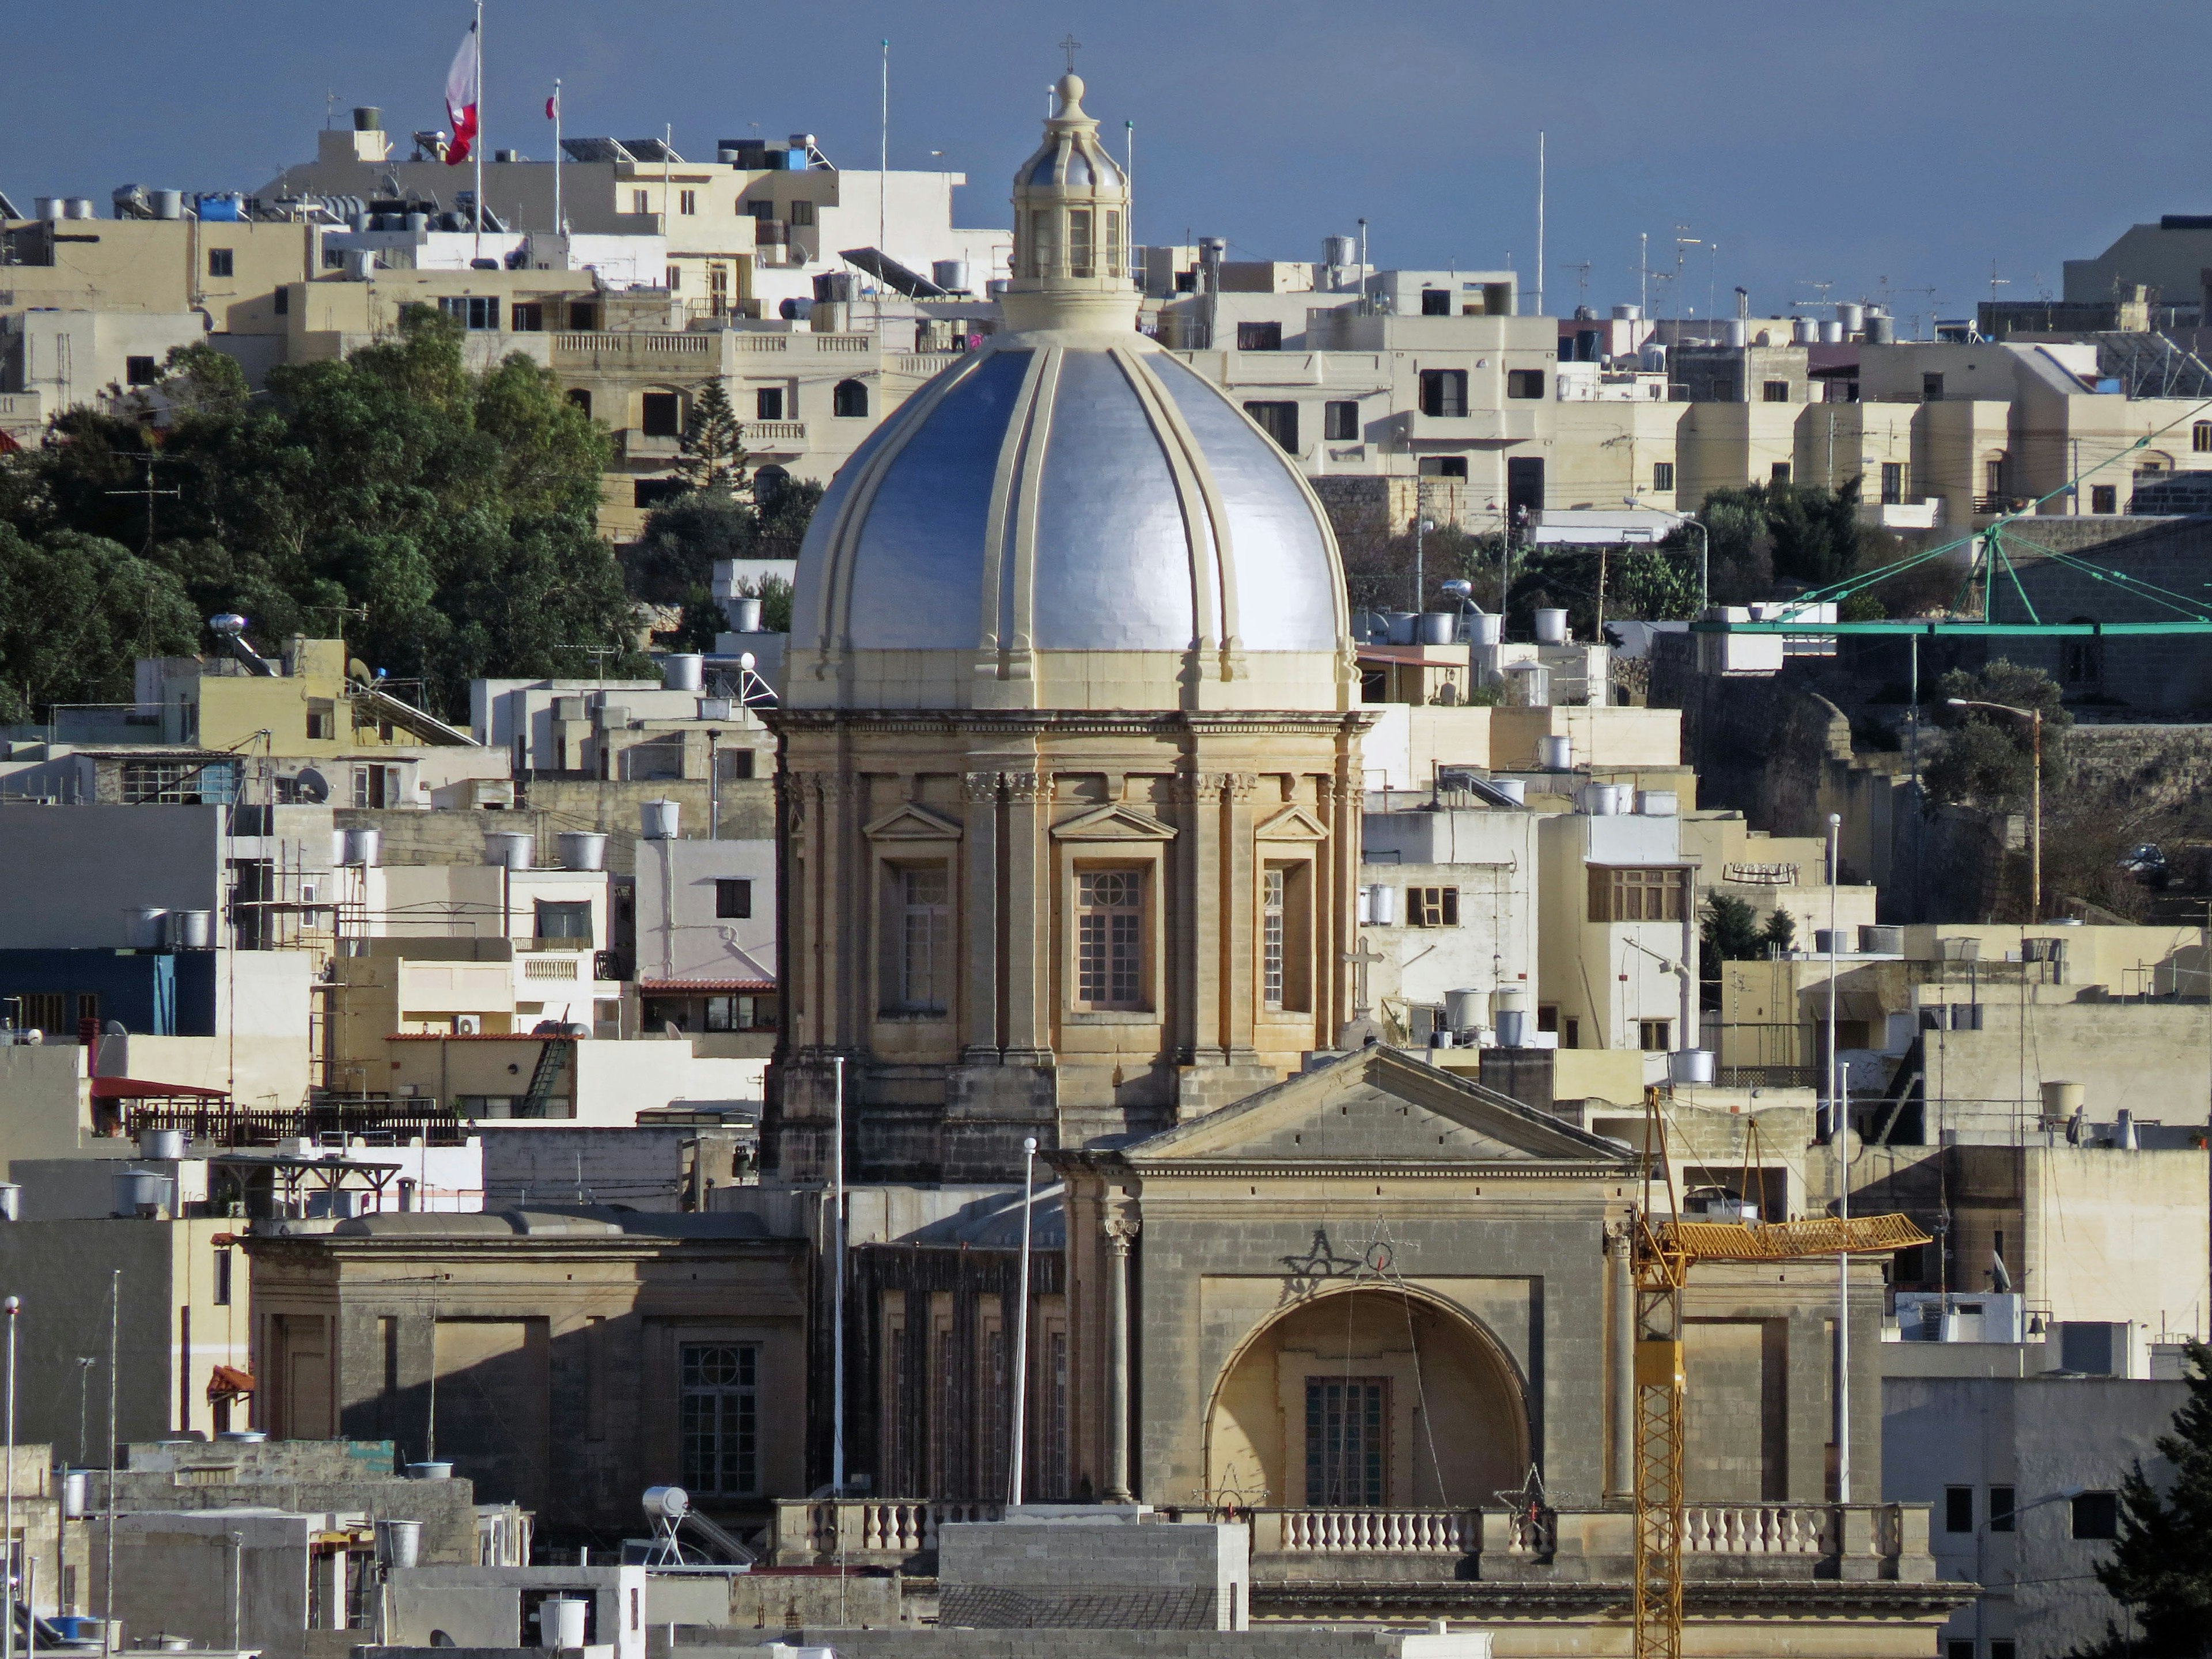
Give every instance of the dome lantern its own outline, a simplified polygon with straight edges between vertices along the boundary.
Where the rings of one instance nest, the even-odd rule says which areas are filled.
[[[1097,138],[1097,123],[1082,106],[1085,83],[1071,69],[1055,85],[1056,111],[1045,123],[1044,142],[1016,173],[1013,188],[1014,234],[1012,278],[1003,303],[1009,328],[1016,331],[1080,329],[1132,330],[1139,299],[1128,267],[1129,192],[1126,175]]]

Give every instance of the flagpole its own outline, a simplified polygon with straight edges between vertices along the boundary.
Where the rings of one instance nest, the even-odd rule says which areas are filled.
[[[554,229],[556,234],[565,236],[566,229],[562,210],[562,139],[561,80],[556,77],[552,108],[555,128],[556,152],[553,159],[554,171]]]
[[[483,219],[484,211],[483,167],[483,0],[475,1],[477,65],[477,131],[471,153],[473,168],[475,244],[472,259],[482,258]]]

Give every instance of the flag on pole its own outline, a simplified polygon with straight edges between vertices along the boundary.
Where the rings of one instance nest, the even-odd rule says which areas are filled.
[[[477,27],[471,23],[452,63],[446,82],[445,100],[453,135],[443,158],[448,166],[459,165],[469,158],[478,132],[481,66]]]
[[[559,94],[556,88],[556,93],[546,100],[545,112],[546,118],[557,120],[559,117]]]

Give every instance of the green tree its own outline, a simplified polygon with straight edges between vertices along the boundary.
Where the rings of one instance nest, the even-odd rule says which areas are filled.
[[[1793,949],[1796,943],[1796,926],[1794,919],[1788,911],[1777,908],[1769,916],[1760,935],[1760,943],[1766,951],[1777,954],[1785,953]]]
[[[2156,1441],[2157,1452],[2172,1468],[2173,1478],[2160,1489],[2136,1460],[2120,1487],[2120,1532],[2110,1559],[2096,1568],[2099,1582],[2128,1612],[2142,1636],[2133,1636],[2109,1624],[2103,1641],[2075,1651],[2076,1659],[2200,1659],[2212,1653],[2212,1349],[2191,1341],[2187,1349],[2189,1396],[2173,1419],[2172,1431]]]
[[[2042,671],[1998,659],[1978,672],[1954,669],[1939,682],[1935,719],[1946,730],[1942,741],[1923,769],[1923,782],[1931,799],[1944,803],[1972,802],[1999,811],[2014,811],[2029,799],[2034,775],[2035,733],[2031,720],[1996,708],[1954,707],[1953,699],[2040,712],[2043,778],[2046,791],[2063,780],[2070,716],[2062,708],[2058,688]]]
[[[1825,587],[1848,577],[1858,567],[1862,531],[1857,520],[1858,486],[1855,479],[1838,490],[1783,484],[1770,484],[1765,493],[1765,524],[1772,542],[1772,562],[1775,576],[1814,587]]]
[[[744,482],[747,455],[743,447],[741,428],[720,377],[706,380],[695,396],[681,440],[676,471],[694,489],[733,494]]]
[[[1700,929],[1704,957],[1717,964],[1721,961],[1753,959],[1761,955],[1759,927],[1754,912],[1746,902],[1729,894],[1716,892],[1709,898]]]
[[[192,650],[200,635],[197,614],[182,586],[172,573],[112,542],[64,530],[40,541],[27,540],[7,525],[0,525],[0,723],[43,717],[54,704],[129,702],[134,695],[132,665],[135,655],[183,654]]]
[[[56,422],[54,443],[0,464],[0,511],[23,540],[53,548],[63,533],[138,546],[187,594],[193,616],[234,610],[250,617],[260,638],[342,629],[352,653],[400,678],[421,680],[434,710],[458,713],[471,675],[538,675],[576,669],[578,647],[629,647],[632,606],[611,548],[596,533],[592,519],[610,452],[608,434],[568,402],[550,373],[517,355],[479,374],[465,367],[458,325],[428,307],[408,307],[391,334],[341,360],[286,365],[270,372],[265,394],[248,397],[234,363],[203,346],[173,353],[161,389],[173,423],[159,441],[140,422],[80,409]],[[161,489],[150,528],[142,488],[149,453]]]

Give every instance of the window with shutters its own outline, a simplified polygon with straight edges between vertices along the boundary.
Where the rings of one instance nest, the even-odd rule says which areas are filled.
[[[541,301],[513,303],[510,312],[510,331],[516,332],[541,332],[544,327],[544,305]]]
[[[1684,918],[1689,871],[1679,866],[1638,867],[1589,866],[1589,920],[1593,922],[1680,921]]]
[[[697,211],[697,193],[696,190],[685,189],[678,192],[678,213],[683,216],[695,216]]]
[[[1455,886],[1419,886],[1407,888],[1406,925],[1418,927],[1455,927],[1459,925],[1459,893]]]
[[[1076,1006],[1089,1010],[1141,1010],[1145,1005],[1145,917],[1146,871],[1136,869],[1082,871],[1076,883]]]
[[[1276,351],[1282,349],[1282,325],[1279,322],[1239,322],[1237,325],[1237,349],[1241,351]]]
[[[1357,441],[1360,436],[1359,404],[1354,400],[1332,400],[1325,404],[1325,438],[1332,441]]]
[[[866,384],[856,380],[845,380],[836,383],[833,390],[833,416],[849,418],[866,418],[869,413],[869,397]]]
[[[884,1007],[886,1012],[912,1015],[941,1015],[948,1009],[951,988],[952,928],[948,867],[942,862],[887,866],[885,872]]]
[[[649,392],[641,393],[641,428],[643,436],[679,438],[682,432],[681,398],[678,392]]]
[[[2212,422],[2197,422],[2193,424],[2191,433],[2191,443],[2192,452],[2200,453],[2212,453]]]
[[[1309,1508],[1378,1507],[1386,1503],[1389,1380],[1379,1378],[1309,1376],[1306,1382],[1305,1503]]]
[[[750,919],[752,914],[752,881],[744,878],[719,878],[715,880],[716,899],[716,915],[718,919]]]
[[[1771,404],[1790,402],[1790,383],[1786,380],[1766,380],[1762,383],[1763,401]]]
[[[1508,371],[1506,378],[1506,395],[1509,399],[1539,400],[1546,397],[1547,376],[1544,371],[1534,369],[1514,369]]]
[[[1434,417],[1463,416],[1467,412],[1468,375],[1465,370],[1420,370],[1419,383],[1421,414]]]
[[[1905,467],[1903,463],[1886,462],[1881,465],[1881,502],[1886,505],[1900,504],[1904,500],[1905,480]]]
[[[1675,489],[1675,465],[1671,462],[1661,461],[1653,464],[1652,487],[1655,493],[1666,494],[1674,492]]]
[[[1298,405],[1293,401],[1252,401],[1243,404],[1245,410],[1285,452],[1295,454],[1298,452]]]
[[[1646,1053],[1665,1053],[1671,1049],[1672,1020],[1661,1019],[1640,1019],[1638,1023],[1639,1048]]]

